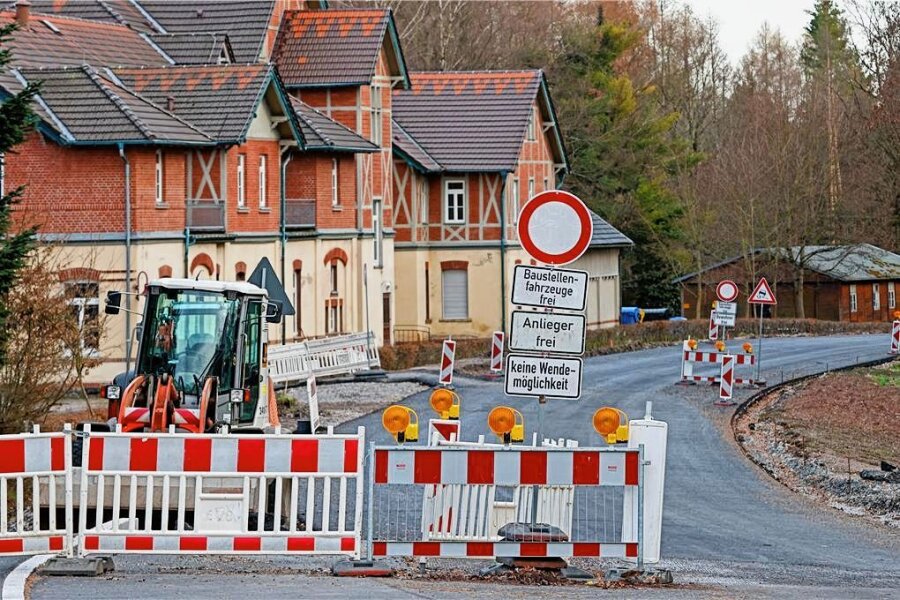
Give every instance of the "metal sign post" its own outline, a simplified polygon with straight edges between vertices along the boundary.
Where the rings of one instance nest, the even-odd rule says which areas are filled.
[[[761,349],[763,334],[763,314],[765,305],[769,305],[773,306],[777,304],[776,298],[772,290],[765,277],[762,277],[749,297],[748,302],[752,305],[757,305],[759,312],[759,321],[756,364],[757,368],[755,381],[762,384],[761,371]]]

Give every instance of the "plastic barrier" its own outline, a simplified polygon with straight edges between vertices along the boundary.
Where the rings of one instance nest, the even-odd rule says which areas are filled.
[[[364,429],[360,427],[356,435],[229,435],[86,433],[80,482],[78,554],[105,553],[262,553],[359,555],[363,499]]]
[[[0,555],[25,555],[58,552],[72,555],[72,530],[68,525],[72,520],[72,466],[71,430],[54,433],[42,433],[36,426],[33,433],[0,436],[0,519]],[[46,509],[41,510],[42,501]]]
[[[682,359],[681,374],[679,383],[701,382],[718,384],[721,380],[721,365],[726,355],[734,356],[734,365],[746,365],[751,366],[756,364],[756,358],[755,354],[745,353],[719,352],[715,350],[709,351],[699,350],[690,348],[688,341],[684,341],[682,348]],[[694,375],[694,364],[719,365],[714,375]],[[754,379],[735,377],[733,383],[739,385],[751,385],[755,383]]]
[[[389,556],[422,557],[432,556],[484,558],[500,556],[549,557],[561,558],[574,556],[640,559],[642,528],[642,502],[638,501],[636,512],[626,515],[622,494],[629,486],[637,489],[638,499],[642,498],[642,449],[529,447],[479,447],[471,445],[431,448],[373,447],[374,462],[370,484],[369,557]],[[418,526],[421,516],[411,499],[421,495],[426,486],[495,486],[501,488],[575,486],[571,527],[549,535],[537,529],[523,535],[508,535],[525,524],[507,524],[487,540],[462,526],[452,540],[433,540],[424,535]],[[633,520],[636,537],[623,536],[622,524],[626,520]],[[485,514],[476,503],[473,515]],[[377,526],[371,516],[377,512],[380,518]]]
[[[287,383],[297,381],[304,381],[311,376],[321,377],[348,374],[358,371],[380,367],[380,357],[373,333],[362,332],[271,347],[268,351],[269,375],[274,383]]]

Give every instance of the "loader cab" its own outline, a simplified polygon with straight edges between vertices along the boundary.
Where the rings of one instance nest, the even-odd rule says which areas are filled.
[[[268,423],[266,355],[267,341],[266,319],[277,307],[268,301],[266,291],[250,283],[167,279],[149,282],[144,294],[144,317],[139,329],[139,341],[135,380],[123,392],[118,422],[127,430],[138,430],[142,421],[146,423],[143,429],[154,430],[152,409],[157,402],[166,401],[172,405],[161,418],[166,424],[187,425],[189,430],[209,431],[221,423],[233,427],[263,427]]]

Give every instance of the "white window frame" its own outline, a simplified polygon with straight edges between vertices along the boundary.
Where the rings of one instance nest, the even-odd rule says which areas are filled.
[[[850,312],[854,313],[858,312],[858,307],[857,286],[854,284],[850,284],[849,288],[850,300]]]
[[[423,177],[417,178],[417,188],[420,216],[420,222],[423,226],[428,224],[429,205],[429,186],[427,180]]]
[[[466,224],[467,184],[465,179],[445,179],[443,186],[443,222],[446,224]],[[461,195],[461,205],[457,206],[453,206],[453,213],[462,213],[460,214],[453,214],[451,219],[451,205],[450,203],[451,197],[450,185],[461,184],[461,189],[453,189],[454,204],[456,204],[457,195]]]
[[[237,204],[238,208],[246,208],[245,179],[245,162],[246,158],[244,154],[238,154],[237,161],[237,172],[236,176],[237,192]]]
[[[532,109],[529,118],[527,130],[527,141],[536,141],[536,125],[535,112],[533,108]]]
[[[378,197],[373,197],[372,211],[373,239],[373,256],[375,268],[379,268],[383,266],[383,205],[382,198]]]
[[[535,194],[535,177],[530,177],[528,181],[528,193],[526,202],[531,200]]]
[[[873,310],[877,311],[881,310],[880,291],[880,284],[876,282],[872,284],[873,301]]]
[[[79,295],[74,296],[68,300],[68,304],[78,308],[77,323],[79,334],[79,340],[82,356],[88,356],[93,357],[99,355],[99,321],[100,317],[99,310],[100,303],[99,292],[99,282],[87,280],[75,280],[65,282],[67,292],[73,288],[79,289],[81,285],[96,285],[98,291],[96,297],[86,297]],[[89,306],[97,306],[98,344],[97,348],[88,346],[85,343],[84,327],[85,323],[86,309]]]
[[[155,200],[156,204],[164,204],[164,158],[162,149],[158,149],[156,152],[155,169]]]
[[[371,141],[379,147],[382,145],[383,133],[382,128],[383,110],[381,92],[381,87],[377,85],[371,85],[370,90],[371,122]]]
[[[336,157],[332,159],[331,184],[331,203],[332,207],[340,207],[339,186],[339,161]]]
[[[888,309],[896,309],[896,297],[895,282],[888,282]]]
[[[259,170],[258,174],[259,178],[258,184],[259,190],[258,192],[259,196],[259,208],[264,209],[268,207],[267,200],[267,155],[263,154],[259,156]]]

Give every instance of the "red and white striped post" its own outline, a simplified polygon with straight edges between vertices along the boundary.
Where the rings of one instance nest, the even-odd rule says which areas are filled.
[[[732,400],[733,395],[734,373],[735,356],[729,354],[722,356],[722,361],[719,394],[719,398],[715,404],[723,406],[729,406],[735,404]]]
[[[716,311],[712,310],[710,313],[709,323],[708,330],[708,338],[710,341],[714,341],[718,340],[718,326],[715,321]]]
[[[892,326],[891,343],[890,350],[890,354],[900,354],[900,320],[894,320]]]
[[[455,360],[455,350],[456,342],[452,340],[448,339],[443,341],[441,363],[439,377],[439,384],[447,386],[452,385],[453,375]]]
[[[495,331],[492,336],[492,340],[490,362],[490,371],[495,374],[502,372],[503,368],[503,351],[505,335],[503,331]]]

